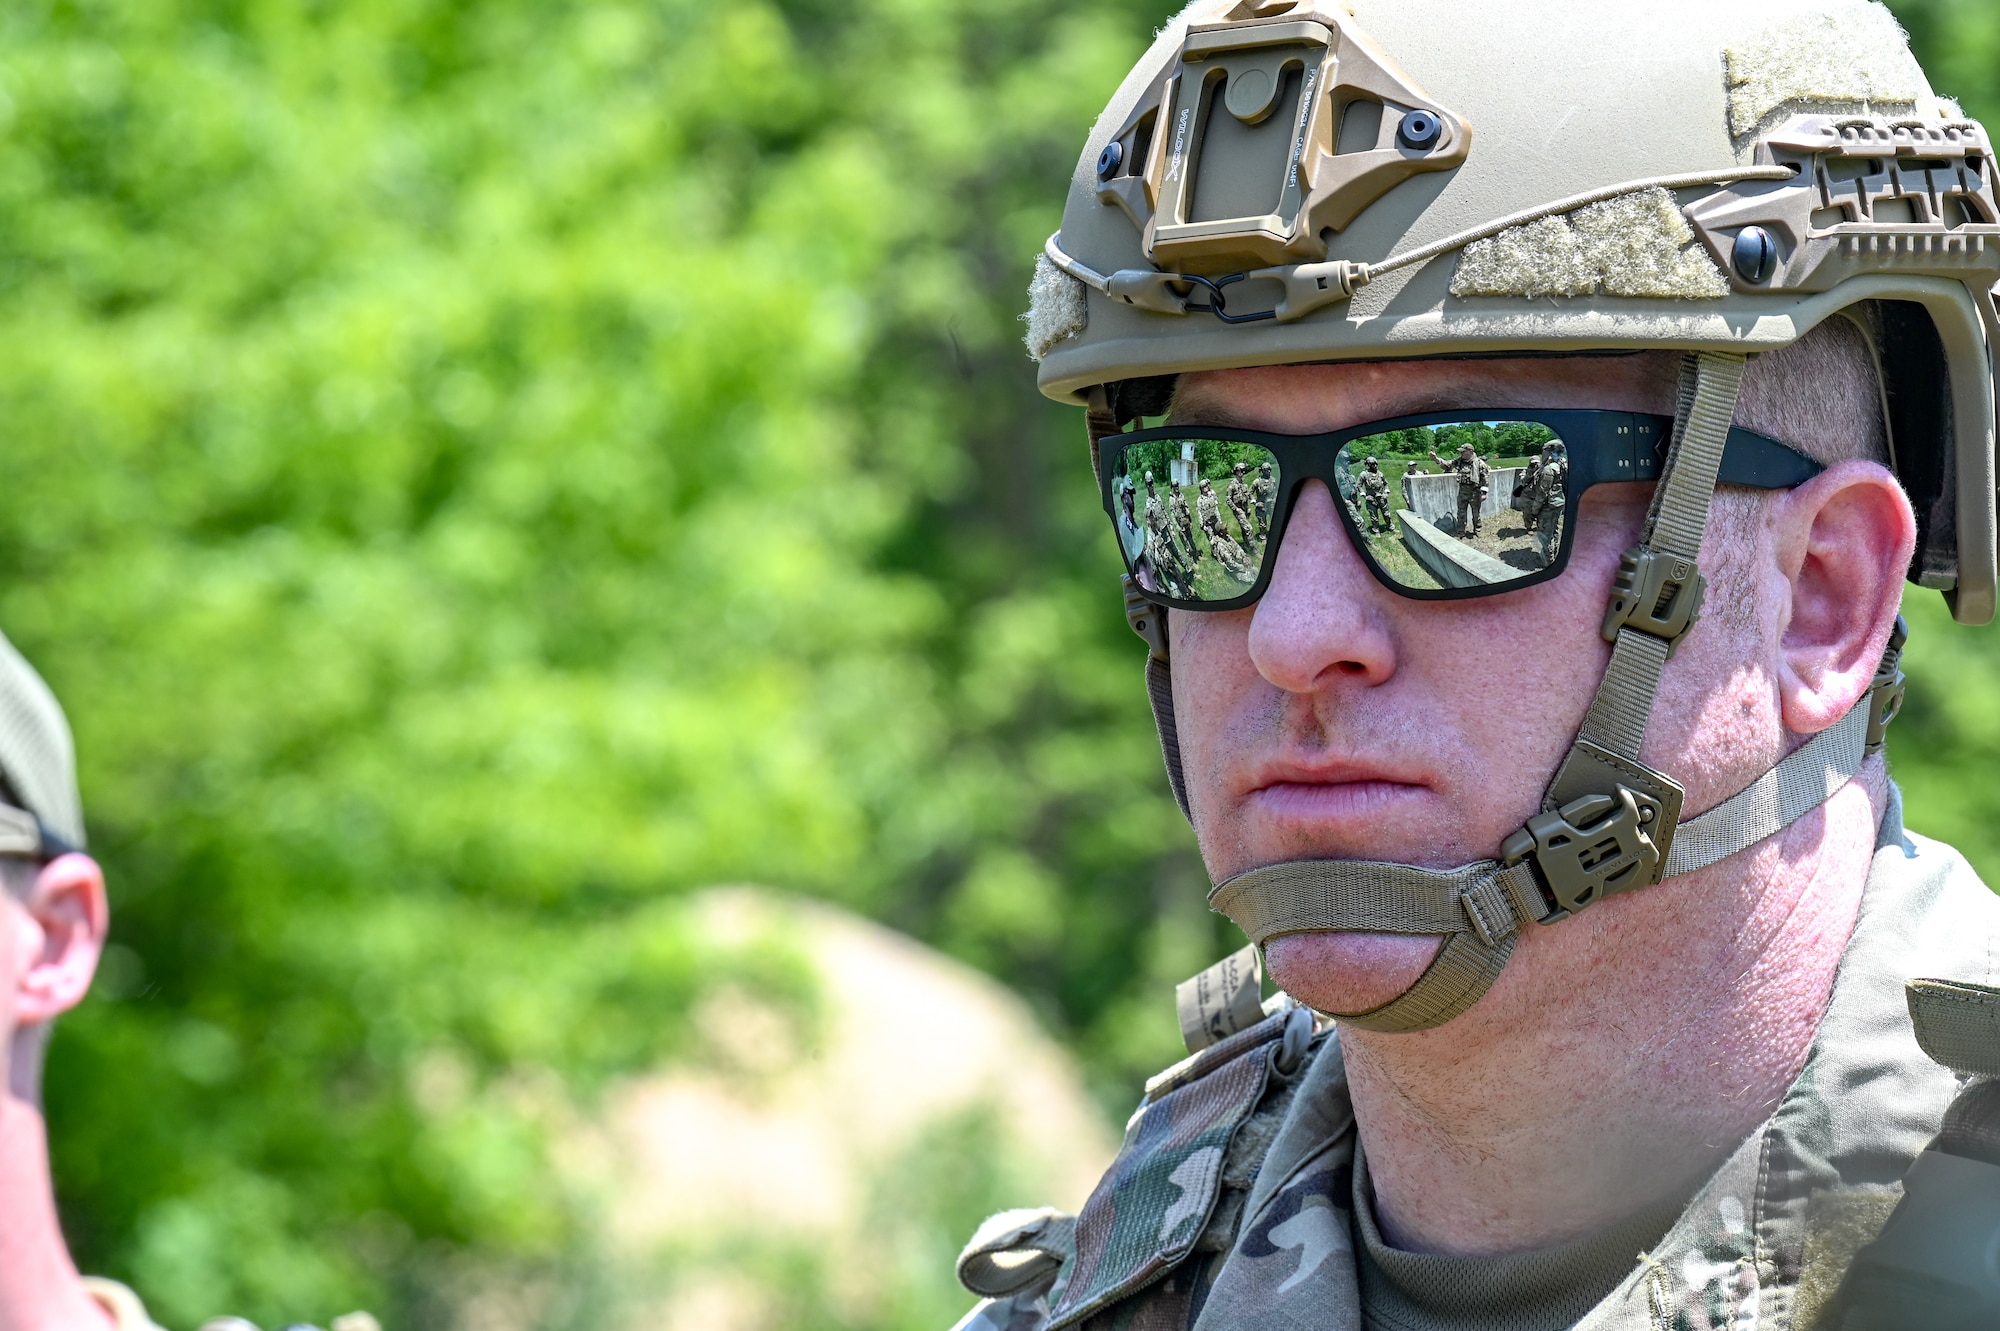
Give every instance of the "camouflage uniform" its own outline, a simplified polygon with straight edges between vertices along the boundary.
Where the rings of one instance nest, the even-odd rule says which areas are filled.
[[[1560,544],[1562,521],[1566,508],[1566,462],[1559,457],[1552,457],[1540,465],[1529,484],[1524,511],[1526,524],[1534,534],[1543,567],[1552,562]]]
[[[1204,481],[1198,494],[1197,505],[1201,530],[1210,537],[1211,543],[1217,536],[1226,535],[1220,516],[1219,502],[1210,485]]]
[[[1490,475],[1489,464],[1475,453],[1464,453],[1447,462],[1433,453],[1432,458],[1449,474],[1456,474],[1459,481],[1457,497],[1456,534],[1479,534],[1480,511]]]
[[[1186,500],[1179,486],[1170,483],[1167,488],[1169,513],[1174,530],[1178,533],[1182,547],[1187,553],[1191,565],[1198,556],[1198,547],[1196,543],[1194,522]]]
[[[1366,530],[1372,533],[1376,531],[1388,532],[1393,530],[1389,515],[1388,486],[1386,476],[1375,467],[1371,466],[1364,469],[1359,477],[1358,486],[1367,520]]]
[[[1189,590],[1182,558],[1175,545],[1174,536],[1165,505],[1150,487],[1145,502],[1145,523],[1148,537],[1146,552],[1162,591],[1170,595],[1183,596]]]
[[[1210,482],[1204,480],[1201,484],[1197,501],[1202,529],[1215,556],[1231,578],[1247,587],[1255,580],[1257,565],[1243,548],[1230,537],[1226,523],[1221,516],[1219,502]]]
[[[1275,483],[1269,463],[1261,463],[1257,474],[1250,487],[1261,536],[1266,529],[1266,519],[1273,509],[1275,494]]]
[[[959,1324],[963,1331],[1358,1331],[1378,1325],[1501,1326],[1481,1309],[1456,1312],[1414,1302],[1419,1287],[1397,1282],[1392,1271],[1406,1263],[1464,1270],[1487,1259],[1431,1258],[1386,1250],[1371,1220],[1365,1160],[1359,1148],[1336,1034],[1320,1030],[1298,1066],[1285,1066],[1283,1032],[1294,1014],[1281,1013],[1206,1050],[1156,1080],[1129,1126],[1119,1158],[1075,1221],[1046,1212],[969,1249],[960,1270],[989,1297]],[[1847,1266],[1896,1206],[1904,1173],[1932,1140],[1960,1081],[1918,1049],[1904,1000],[1903,981],[1919,973],[1993,984],[2000,976],[2000,905],[1955,850],[1902,829],[1900,798],[1890,800],[1857,923],[1805,1067],[1769,1120],[1742,1142],[1683,1208],[1605,1228],[1628,1255],[1593,1287],[1546,1290],[1505,1324],[1572,1327],[1572,1331],[1711,1331],[1818,1327]],[[994,1254],[1041,1251],[1041,1262],[992,1262]]]
[[[1251,488],[1244,478],[1245,464],[1239,464],[1226,489],[1225,498],[1231,513],[1235,516],[1239,530],[1245,543],[1253,542],[1262,532],[1254,510]]]

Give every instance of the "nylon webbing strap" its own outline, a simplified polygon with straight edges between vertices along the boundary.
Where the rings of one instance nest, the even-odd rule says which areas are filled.
[[[1167,660],[1149,655],[1146,665],[1146,680],[1149,702],[1153,712],[1173,795],[1184,817],[1192,821],[1178,741],[1172,691],[1171,668]]]
[[[1638,758],[1670,644],[1662,638],[1626,627],[1620,631],[1599,687],[1580,727],[1579,737],[1632,760]],[[1549,797],[1553,799],[1555,787],[1552,783]]]
[[[1694,558],[1699,555],[1726,440],[1732,422],[1748,359],[1740,354],[1702,353],[1693,360],[1694,384],[1686,419],[1667,458],[1644,539],[1649,546]]]
[[[1230,879],[1210,892],[1210,906],[1233,919],[1257,944],[1283,934],[1320,930],[1342,930],[1431,935],[1477,930],[1495,938],[1543,915],[1539,894],[1525,865],[1508,870],[1489,860],[1449,870],[1429,870],[1402,864],[1370,861],[1316,860],[1283,863],[1252,870]]]
[[[1236,922],[1258,944],[1289,933],[1327,930],[1446,936],[1438,953],[1419,980],[1393,1001],[1367,1012],[1331,1014],[1344,1023],[1378,1031],[1415,1031],[1438,1025],[1468,1009],[1494,983],[1517,941],[1519,927],[1543,914],[1539,893],[1526,866],[1504,868],[1492,860],[1441,872],[1385,862],[1299,861],[1260,868],[1231,879],[1211,892],[1210,905]]]
[[[1665,876],[1684,874],[1713,864],[1783,830],[1826,801],[1860,771],[1865,760],[1870,711],[1866,697],[1847,716],[1812,739],[1735,796],[1681,825],[1668,856]]]
[[[1697,565],[1720,466],[1747,362],[1740,354],[1705,353],[1689,357],[1682,383],[1677,429],[1641,537],[1641,546],[1657,554]],[[1579,738],[1634,761],[1638,760],[1661,672],[1672,647],[1669,641],[1642,629],[1624,627],[1618,631],[1610,663],[1579,731]],[[1560,777],[1551,787],[1545,807],[1556,808]]]
[[[1519,937],[1511,933],[1490,947],[1468,933],[1448,935],[1430,966],[1408,990],[1381,1007],[1359,1014],[1336,1015],[1339,1022],[1364,1029],[1393,1033],[1411,1032],[1434,1028],[1465,1012],[1489,991],[1501,974]]]

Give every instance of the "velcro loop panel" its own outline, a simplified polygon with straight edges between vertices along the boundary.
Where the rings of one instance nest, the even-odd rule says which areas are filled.
[[[1962,1074],[2000,1077],[2000,989],[1974,983],[1942,979],[1915,979],[1906,984],[1906,996],[1918,1044],[1931,1059]]]

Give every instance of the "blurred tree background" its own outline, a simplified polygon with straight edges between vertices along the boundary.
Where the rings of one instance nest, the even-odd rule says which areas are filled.
[[[547,1167],[558,1116],[525,1069],[586,1100],[629,1072],[704,1055],[687,1017],[725,974],[813,1019],[814,987],[784,948],[703,938],[680,905],[691,888],[745,880],[824,898],[894,925],[1006,981],[1085,1062],[1110,1113],[1178,1047],[1165,989],[1221,950],[1190,839],[1168,797],[1074,415],[1037,397],[1014,317],[1085,131],[1170,0],[764,0],[477,4],[447,0],[17,0],[0,9],[0,625],[44,668],[76,719],[95,848],[110,869],[119,921],[99,991],[56,1041],[49,1088],[65,1220],[85,1268],[135,1280],[173,1326],[228,1308],[273,1324],[367,1303],[393,1328],[453,1325],[453,1289],[502,1271],[558,1288],[546,1325],[602,1324],[590,1207]],[[1894,749],[1925,829],[2000,871],[1998,636],[1956,630],[1920,595],[1911,702]],[[2000,117],[1996,0],[1897,2],[1941,90]],[[984,1206],[1035,1200],[931,1161],[929,1200],[947,1255]],[[927,1284],[852,1315],[852,1325],[932,1327],[966,1301]],[[795,1326],[833,1326],[809,1264],[766,1272],[797,1287]]]

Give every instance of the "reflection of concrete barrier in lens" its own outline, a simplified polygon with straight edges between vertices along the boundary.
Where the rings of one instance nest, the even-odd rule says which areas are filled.
[[[1408,475],[1410,507],[1421,520],[1446,531],[1455,529],[1459,483],[1456,474],[1436,475]],[[1480,508],[1482,522],[1509,511],[1515,482],[1523,468],[1492,469],[1489,476],[1488,493]]]
[[[1458,541],[1415,513],[1404,509],[1397,514],[1404,544],[1421,565],[1445,586],[1457,588],[1487,585],[1514,580],[1524,576],[1522,571]]]

